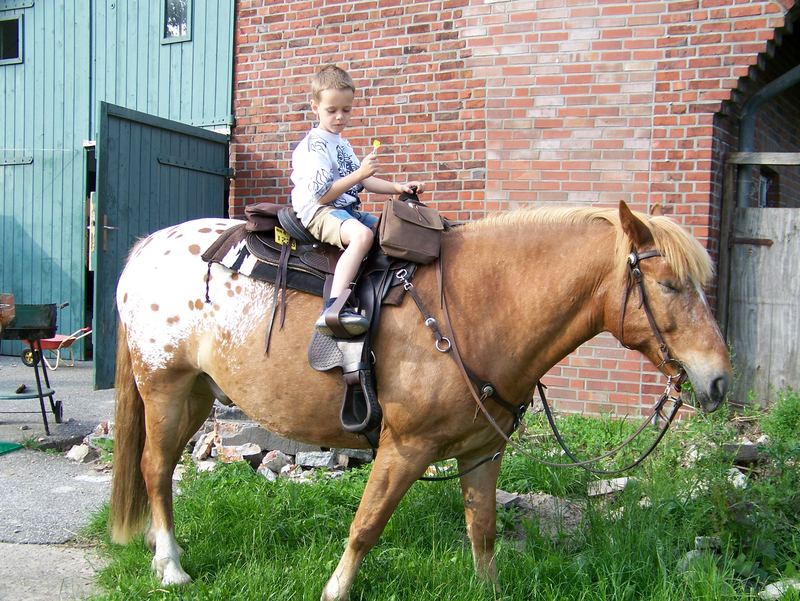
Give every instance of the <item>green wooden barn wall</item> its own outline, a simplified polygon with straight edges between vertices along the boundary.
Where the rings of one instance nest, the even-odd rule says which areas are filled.
[[[131,0],[127,2],[113,1],[97,2],[94,13],[93,46],[97,48],[92,83],[92,94],[97,101],[92,103],[94,130],[95,134],[100,100],[127,108],[196,126],[226,125],[231,123],[233,30],[234,14],[233,0],[196,0],[192,1],[191,38],[190,42],[161,43],[162,15],[157,0]]]
[[[60,315],[61,331],[79,323],[85,298],[84,267],[84,152],[82,141],[89,138],[90,88],[88,71],[90,20],[89,4],[85,2],[59,2],[38,0],[29,8],[10,10],[1,9],[22,4],[18,2],[0,2],[0,17],[23,15],[23,63],[0,65],[0,88],[4,98],[0,106],[0,194],[2,198],[2,221],[0,225],[0,252],[3,258],[0,274],[0,290],[13,292],[20,303],[51,303],[70,302],[70,307]],[[3,351],[16,352],[19,343],[3,342]]]
[[[83,326],[87,289],[85,265],[86,249],[86,152],[84,142],[96,139],[100,101],[199,126],[226,126],[232,122],[231,112],[234,0],[192,0],[190,41],[162,44],[162,14],[159,0],[0,0],[0,17],[23,14],[23,63],[0,66],[0,197],[1,201],[0,248],[3,258],[0,274],[0,291],[12,291],[20,303],[70,302],[70,306],[59,315],[59,332],[72,331]],[[19,344],[0,341],[0,353],[17,353]]]

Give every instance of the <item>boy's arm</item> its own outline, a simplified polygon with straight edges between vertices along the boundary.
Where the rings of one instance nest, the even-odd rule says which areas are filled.
[[[416,192],[420,193],[424,191],[424,184],[421,182],[413,181],[402,184],[392,182],[375,177],[370,177],[362,181],[362,183],[367,191],[379,194],[399,194],[403,192],[412,193],[412,187],[416,188]]]
[[[362,162],[360,167],[355,171],[345,176],[334,181],[326,193],[320,198],[318,202],[323,205],[331,203],[341,195],[359,183],[365,184],[376,173],[378,164],[374,153],[367,156]]]
[[[332,202],[356,185],[364,180],[363,176],[359,176],[358,169],[344,177],[338,179],[333,182],[328,190],[318,201],[321,204],[326,205]]]

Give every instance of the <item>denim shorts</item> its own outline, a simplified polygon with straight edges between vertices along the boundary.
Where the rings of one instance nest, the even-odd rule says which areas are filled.
[[[340,248],[344,248],[341,238],[341,224],[348,219],[354,219],[374,230],[379,220],[375,215],[352,209],[324,206],[317,211],[307,226],[308,231],[316,238],[326,243],[334,245]]]

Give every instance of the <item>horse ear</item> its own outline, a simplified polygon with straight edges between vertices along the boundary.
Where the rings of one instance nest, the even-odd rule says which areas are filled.
[[[656,203],[651,207],[650,214],[652,216],[662,216],[664,215],[662,206],[660,203]]]
[[[623,230],[632,241],[635,248],[641,248],[653,242],[652,234],[646,225],[639,219],[635,216],[624,201],[620,201],[619,208],[619,212],[620,222]]]

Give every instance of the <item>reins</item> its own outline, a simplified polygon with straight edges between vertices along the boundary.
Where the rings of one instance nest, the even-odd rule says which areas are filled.
[[[630,349],[624,342],[623,324],[630,290],[634,285],[638,288],[640,299],[639,306],[645,313],[651,330],[658,343],[662,358],[659,368],[669,364],[677,365],[677,375],[669,375],[665,390],[655,404],[652,411],[633,434],[615,448],[591,459],[579,460],[567,445],[558,429],[544,391],[545,387],[539,380],[522,403],[515,405],[502,398],[493,384],[481,380],[464,362],[460,353],[447,306],[442,268],[444,248],[436,263],[441,306],[446,327],[449,332],[449,338],[443,335],[435,318],[431,316],[411,283],[406,279],[407,273],[400,271],[396,275],[403,283],[404,288],[411,296],[423,317],[425,325],[430,328],[435,338],[435,348],[441,353],[449,353],[458,367],[479,410],[504,441],[530,460],[549,467],[580,467],[589,472],[600,475],[612,475],[622,473],[639,465],[651,454],[666,433],[683,402],[680,398],[680,388],[686,378],[686,374],[679,362],[671,357],[667,346],[652,314],[646,295],[639,261],[663,255],[652,249],[639,254],[634,249],[628,257],[628,282],[623,291],[620,312],[620,343]],[[548,422],[559,444],[572,463],[555,463],[546,461],[532,455],[523,449],[511,439],[533,399],[533,390],[538,390]],[[665,422],[657,436],[640,457],[625,467],[612,470],[597,469],[591,466],[602,460],[613,456],[635,440],[657,416]],[[513,416],[510,433],[505,433],[485,406],[486,399],[491,399]],[[502,455],[502,448],[497,452],[458,474],[441,477],[422,477],[421,480],[432,481],[448,480],[465,475],[487,462],[499,459]],[[667,416],[662,413],[667,400],[673,404]]]

